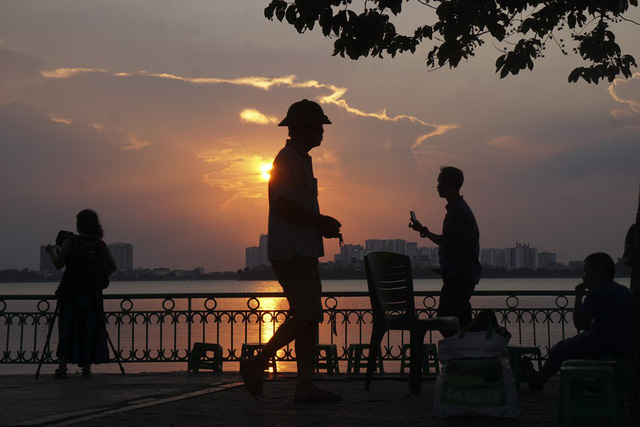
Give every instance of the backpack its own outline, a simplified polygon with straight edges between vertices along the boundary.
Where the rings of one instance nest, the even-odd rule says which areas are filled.
[[[73,239],[73,245],[71,253],[70,266],[74,271],[75,280],[78,286],[86,290],[95,291],[106,289],[109,285],[109,274],[110,270],[106,252],[105,253],[104,244],[99,238],[88,238],[79,236]]]

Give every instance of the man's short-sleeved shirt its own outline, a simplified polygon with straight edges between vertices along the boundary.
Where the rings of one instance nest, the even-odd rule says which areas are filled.
[[[634,304],[633,295],[630,289],[613,281],[595,287],[588,292],[579,311],[594,317],[589,334],[589,338],[599,345],[605,346],[613,353],[624,353],[630,351],[632,340],[633,308]]]
[[[280,198],[295,202],[305,211],[313,213],[319,213],[317,181],[314,176],[311,157],[288,140],[286,146],[279,152],[274,161],[269,182],[268,256],[270,261],[281,260],[288,260],[298,257],[313,257],[318,258],[324,255],[322,236],[318,227],[295,224],[282,217],[277,211],[276,200]]]
[[[455,276],[462,276],[478,284],[481,273],[481,265],[479,261],[479,229],[473,213],[461,195],[457,200],[448,203],[446,207],[447,212],[443,224],[442,236],[439,247],[439,257],[443,279],[448,279]]]

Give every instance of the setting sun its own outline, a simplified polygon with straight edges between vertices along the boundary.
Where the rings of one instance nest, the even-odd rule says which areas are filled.
[[[261,176],[264,181],[269,181],[270,177],[270,171],[272,168],[272,164],[262,164],[259,169],[260,171]]]

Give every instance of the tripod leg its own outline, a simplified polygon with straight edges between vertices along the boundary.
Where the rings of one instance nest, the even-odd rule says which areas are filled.
[[[36,381],[39,377],[40,370],[47,352],[50,344],[50,340],[52,332],[58,312],[58,304],[56,301],[56,306],[52,317],[50,321],[49,327],[44,348],[43,349],[42,356],[39,363],[37,370],[35,374]]]
[[[121,363],[117,352],[110,338],[110,336],[107,330],[106,329],[106,323],[105,326],[105,331],[108,342],[111,348],[115,358],[119,366],[120,370],[122,374],[125,374],[125,371]]]

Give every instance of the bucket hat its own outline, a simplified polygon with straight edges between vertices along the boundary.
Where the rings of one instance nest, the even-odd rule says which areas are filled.
[[[304,99],[294,103],[289,108],[286,117],[280,122],[278,126],[304,126],[322,124],[330,124],[332,123],[324,113],[321,106],[315,102]]]

